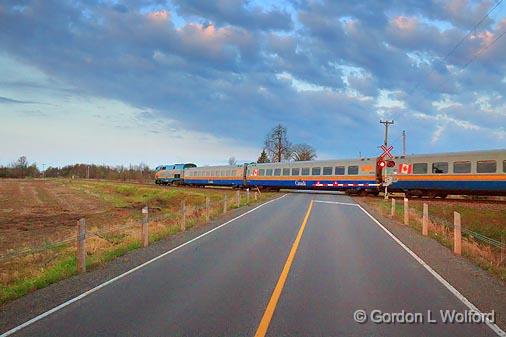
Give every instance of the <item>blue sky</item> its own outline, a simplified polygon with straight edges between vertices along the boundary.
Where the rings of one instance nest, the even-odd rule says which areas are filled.
[[[0,164],[7,164],[23,154],[39,164],[62,165],[76,162],[114,164],[193,162],[201,165],[225,163],[231,155],[242,161],[256,160],[261,149],[265,134],[277,123],[286,124],[291,142],[312,144],[321,159],[355,157],[359,154],[374,156],[384,136],[378,119],[395,119],[389,140],[400,151],[402,129],[408,133],[408,153],[417,153],[506,148],[506,37],[491,45],[506,29],[506,4],[502,3],[473,31],[474,26],[495,5],[494,1],[451,0],[447,1],[338,1],[310,0],[258,1],[225,0],[85,1],[7,1],[0,2]],[[470,34],[450,56],[445,55],[471,30]],[[465,66],[477,54],[475,62]]]

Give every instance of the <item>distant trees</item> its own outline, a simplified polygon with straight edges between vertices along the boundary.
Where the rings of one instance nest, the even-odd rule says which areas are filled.
[[[275,162],[280,162],[284,160],[305,161],[313,160],[317,158],[316,150],[311,146],[304,143],[293,145],[288,139],[286,126],[279,124],[268,133],[264,142],[264,148],[257,161],[257,163]]]
[[[41,174],[35,163],[30,164],[26,156],[20,156],[18,160],[14,162],[7,166],[0,166],[0,178],[18,178],[33,177],[37,177]]]
[[[279,124],[270,131],[266,137],[264,144],[266,150],[271,162],[279,162],[290,159],[291,151],[291,144],[288,140],[286,127]]]
[[[111,166],[90,164],[77,164],[60,167],[48,167],[45,171],[45,177],[68,177],[98,179],[147,181],[146,180],[154,180],[154,172],[143,162],[138,165],[131,165],[127,167],[123,166]],[[0,178],[36,178],[42,176],[35,163],[30,164],[26,157],[22,156],[16,161],[7,166],[0,166]]]
[[[60,167],[50,167],[46,170],[45,175],[47,177],[71,177],[80,178],[101,179],[113,180],[132,181],[142,181],[154,179],[154,173],[146,164],[142,163],[138,165],[129,165],[128,167],[122,166],[113,166],[89,164],[77,164]]]
[[[268,159],[267,152],[264,150],[266,149],[263,149],[258,159],[257,158],[257,163],[268,163],[269,161],[269,157]]]
[[[316,150],[311,146],[307,144],[297,144],[293,146],[292,147],[292,159],[296,161],[308,161],[313,160],[317,158]]]

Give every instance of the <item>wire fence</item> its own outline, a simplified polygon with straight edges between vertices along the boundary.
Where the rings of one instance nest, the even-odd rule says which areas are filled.
[[[502,279],[506,279],[506,244],[504,241],[504,235],[500,231],[496,234],[496,238],[491,237],[472,229],[466,228],[466,225],[462,225],[462,215],[457,212],[453,213],[453,221],[447,218],[441,216],[431,209],[429,203],[419,203],[415,202],[413,206],[408,199],[407,215],[405,211],[405,205],[400,198],[392,198],[391,202],[380,201],[379,208],[383,215],[387,215],[410,226],[422,231],[422,235],[430,235],[443,244],[453,249],[454,253],[458,255],[464,254],[486,268],[492,267],[492,270],[499,275]],[[470,223],[468,219],[464,222],[468,227],[475,228],[479,228],[478,224]],[[427,210],[426,221],[424,221],[424,207]],[[491,228],[486,226],[480,225],[484,228]],[[500,240],[496,239],[498,235]]]
[[[181,209],[149,216],[149,223],[160,223],[167,222],[167,225],[176,225],[181,222],[184,217],[188,221],[189,228],[195,223],[210,220],[223,213],[231,209],[247,205],[258,200],[257,193],[241,192],[237,191],[237,194],[232,198],[225,197],[224,199],[214,200],[210,200],[200,204],[190,203],[185,207],[184,216]],[[77,233],[72,236],[57,240],[47,241],[41,244],[8,251],[0,256],[0,263],[4,263],[23,256],[49,251],[56,250],[62,247],[68,246],[77,242]],[[105,228],[101,228],[86,231],[86,237],[97,237],[105,240],[111,242],[108,238],[109,234],[125,232],[127,230],[141,227],[143,222],[142,219],[129,219],[123,224]]]
[[[506,243],[497,240],[472,230],[462,227],[462,232],[467,238],[479,241],[483,243],[499,249],[506,249]],[[434,223],[442,225],[450,229],[454,229],[454,224],[446,219],[439,217],[433,216],[430,216],[430,220]]]

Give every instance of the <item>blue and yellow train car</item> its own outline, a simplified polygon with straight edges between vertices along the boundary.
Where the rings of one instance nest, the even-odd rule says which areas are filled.
[[[387,176],[392,176],[394,181],[388,190],[403,192],[408,196],[445,197],[450,194],[479,195],[506,195],[506,150],[491,150],[489,151],[481,151],[416,155],[402,157],[395,159],[397,165],[393,168],[387,168]]]
[[[375,159],[364,158],[362,159],[338,160],[316,161],[304,161],[258,164],[250,164],[247,166],[246,181],[246,185],[262,188],[267,188],[276,189],[280,188],[291,189],[321,189],[362,191],[376,194],[379,192],[378,188],[379,184],[376,181],[376,164]]]
[[[219,186],[240,187],[244,187],[244,166],[240,165],[229,165],[225,166],[209,166],[189,168],[184,170],[184,181],[186,185],[207,186]]]

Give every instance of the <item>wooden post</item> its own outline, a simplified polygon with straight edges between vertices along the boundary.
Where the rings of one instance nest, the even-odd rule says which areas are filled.
[[[391,209],[390,216],[393,217],[395,216],[396,200],[397,199],[393,198],[391,200]]]
[[[77,223],[77,269],[78,273],[86,273],[86,244],[85,246],[86,238],[86,223],[84,218],[81,218]]]
[[[500,266],[504,263],[505,259],[505,241],[503,233],[501,236],[501,242],[502,244],[500,258],[499,266]]]
[[[210,220],[210,197],[208,196],[206,196],[206,222],[209,222]]]
[[[404,225],[409,225],[409,202],[407,198],[404,198]]]
[[[461,255],[462,249],[461,225],[461,217],[460,213],[456,212],[454,212],[454,254],[459,255]]]
[[[148,232],[148,224],[149,220],[148,215],[148,206],[144,206],[146,207],[142,208],[143,219],[142,224],[142,232],[141,237],[142,245],[143,247],[147,247],[149,243]]]
[[[258,192],[255,191],[254,196],[254,200],[257,201],[258,197]]]
[[[236,206],[239,207],[240,207],[240,190],[237,190],[236,193]]]
[[[186,229],[186,207],[185,200],[182,200],[181,203],[181,210],[182,216],[181,223],[180,227],[181,231],[185,231]]]
[[[225,193],[224,198],[223,209],[223,213],[226,213],[227,211],[227,196]]]
[[[424,203],[423,205],[423,209],[422,228],[422,233],[424,236],[428,236],[428,224],[429,220],[428,213],[428,204]]]
[[[247,202],[248,205],[250,202],[250,190],[248,187],[246,190]]]

